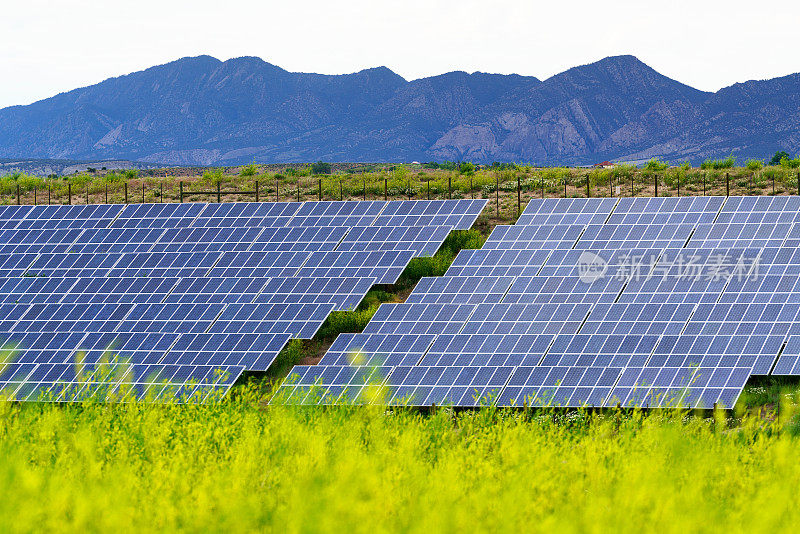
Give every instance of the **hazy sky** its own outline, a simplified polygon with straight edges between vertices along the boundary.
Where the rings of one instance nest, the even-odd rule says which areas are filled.
[[[527,1],[515,0],[346,0],[258,0],[102,0],[3,0],[0,9],[0,107],[28,103],[68,90],[186,56],[208,54],[223,59],[251,54],[292,71],[344,73],[384,64],[408,80],[455,70],[531,74],[542,79],[574,66],[588,63],[609,55],[633,54],[663,74],[700,89],[713,90],[743,80],[769,78],[800,71],[800,2],[787,0],[738,1],[708,0],[570,0]]]

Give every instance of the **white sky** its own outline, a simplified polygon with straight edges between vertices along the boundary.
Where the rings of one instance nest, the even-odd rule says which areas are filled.
[[[757,2],[736,0],[544,0],[281,0],[102,0],[0,0],[0,107],[28,103],[68,90],[186,56],[208,54],[223,60],[244,55],[256,56],[294,72],[345,73],[383,64],[409,80],[455,70],[525,74],[545,78],[573,66],[585,64],[609,55],[632,54],[663,74],[700,89],[714,90],[742,80],[770,78],[800,71],[800,3],[796,0],[762,0]]]

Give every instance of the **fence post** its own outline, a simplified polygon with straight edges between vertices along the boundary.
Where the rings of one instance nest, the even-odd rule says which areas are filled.
[[[68,204],[70,205],[72,204],[71,199],[71,183],[68,183]]]
[[[322,180],[320,177],[318,180],[318,189],[319,201],[322,201],[323,194],[322,193]]]
[[[180,203],[183,203],[184,196],[184,192],[183,181],[181,181],[179,182],[180,192]]]
[[[676,177],[677,179],[677,196],[680,197],[680,183],[681,177],[680,172],[679,170]]]
[[[798,189],[798,195],[800,195],[800,172],[797,173]]]
[[[259,183],[257,179],[254,184],[254,190],[255,202],[259,202]],[[276,197],[277,195],[277,186],[276,188]],[[277,183],[277,177],[276,179],[276,185]]]
[[[51,187],[52,186],[48,185],[48,205],[50,205],[51,201]]]
[[[124,182],[124,190],[125,204],[128,204],[128,186],[127,182]]]
[[[108,204],[108,186],[106,183],[105,188],[105,204]]]
[[[703,195],[706,196],[706,173],[704,170],[703,175]]]
[[[146,203],[145,202],[145,184],[143,180],[142,185],[142,204]]]
[[[340,201],[343,201],[343,186],[341,178],[340,179]]]
[[[449,181],[448,190],[448,199],[452,199],[452,176],[448,176],[448,183]]]
[[[160,188],[159,203],[163,203],[163,182],[160,183]]]
[[[730,196],[729,179],[729,173],[726,173],[726,197],[728,197]]]
[[[772,177],[772,188],[773,196],[775,193],[775,175],[773,172]]]
[[[566,175],[563,179],[564,191],[564,198],[567,198],[567,182]]]
[[[518,218],[521,214],[521,180],[518,174],[517,179],[517,186],[518,208]]]
[[[427,200],[430,200],[430,178],[428,178],[427,181]]]
[[[500,178],[496,177],[496,211],[497,217],[499,220],[499,179]]]
[[[658,197],[658,174],[655,174],[654,177],[654,183],[655,191],[654,196],[657,197]]]
[[[591,197],[590,188],[590,176],[588,173],[586,176],[586,188],[587,198],[589,198]]]
[[[471,198],[474,199],[474,194],[473,179],[471,175],[470,178],[470,190]]]
[[[363,200],[366,201],[366,180],[364,177],[363,182]]]
[[[609,197],[612,198],[613,198],[613,185],[611,176],[609,176],[609,190],[610,194]]]
[[[89,185],[87,182],[86,189],[86,203],[88,206],[89,202]]]
[[[20,205],[21,203],[20,188],[19,184],[17,184],[17,205]]]
[[[34,205],[37,205],[37,189],[38,188],[34,187]]]
[[[544,199],[545,194],[544,185],[544,175],[540,176],[541,188],[541,198]]]
[[[388,200],[388,178],[385,178],[384,181],[384,195],[385,201]]]
[[[297,200],[299,203],[301,199],[300,192],[300,179],[298,176],[297,187]]]
[[[221,181],[217,181],[217,202],[220,203],[221,203]]]

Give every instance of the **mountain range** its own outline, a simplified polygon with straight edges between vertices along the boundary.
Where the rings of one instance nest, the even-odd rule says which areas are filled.
[[[793,154],[800,152],[800,73],[770,80],[741,82],[713,93],[697,90],[660,74],[632,56],[615,56],[562,72],[543,81],[534,77],[458,72],[408,81],[383,66],[341,76],[290,72],[255,57],[245,57],[221,61],[207,55],[182,59],[71,91],[29,105],[0,108],[0,157],[85,160],[121,159],[167,165],[231,165],[254,162],[362,161],[375,162],[455,160],[488,163],[494,161],[578,165],[610,160],[639,162],[656,156],[669,161],[699,161],[709,157],[764,158],[781,149]]]

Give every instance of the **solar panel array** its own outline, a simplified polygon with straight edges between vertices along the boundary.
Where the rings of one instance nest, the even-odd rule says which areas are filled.
[[[800,197],[684,197],[680,198],[555,199],[531,200],[515,226],[497,226],[482,249],[461,251],[443,278],[421,280],[404,304],[382,305],[363,333],[339,336],[318,366],[299,366],[283,387],[283,398],[294,403],[372,402],[375,384],[391,403],[425,406],[436,404],[475,406],[492,403],[502,406],[547,406],[732,407],[751,375],[800,375]]]
[[[455,200],[443,201],[97,205],[79,206],[0,206],[0,381],[2,394],[8,399],[70,401],[92,395],[109,400],[174,398],[198,402],[223,396],[244,370],[266,370],[291,338],[312,338],[331,312],[355,308],[373,284],[394,283],[413,256],[433,255],[452,229],[469,229],[487,201]]]

